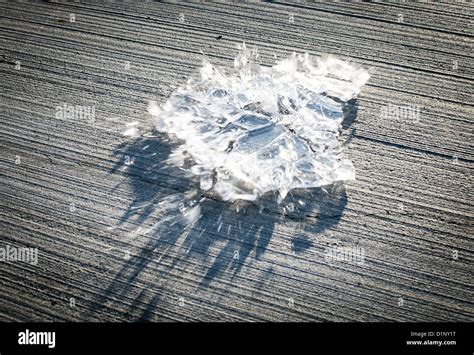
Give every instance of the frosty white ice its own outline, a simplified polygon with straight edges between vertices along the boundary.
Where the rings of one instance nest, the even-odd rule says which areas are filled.
[[[154,101],[149,104],[149,111],[154,117],[157,130],[176,138],[182,142],[169,161],[190,170],[195,175],[199,176],[201,190],[213,190],[224,200],[254,200],[270,191],[278,192],[278,201],[283,200],[289,191],[296,188],[313,188],[356,178],[352,162],[343,156],[342,147],[338,139],[343,119],[343,105],[349,100],[355,98],[370,76],[368,71],[361,67],[330,56],[323,56],[319,58],[295,54],[271,67],[257,65],[258,53],[242,45],[231,69],[216,67],[205,60],[198,75],[189,79],[186,85],[176,90],[161,108]]]

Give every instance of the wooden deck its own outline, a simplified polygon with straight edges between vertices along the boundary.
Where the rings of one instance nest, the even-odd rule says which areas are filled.
[[[472,174],[473,170],[473,6],[472,2],[364,4],[330,3],[316,4],[136,3],[19,3],[2,1],[0,5],[1,71],[0,195],[1,246],[38,248],[38,263],[0,262],[0,321],[171,321],[260,321],[474,321],[473,263],[474,259]],[[256,45],[266,66],[294,51],[314,54],[331,53],[375,69],[375,73],[364,88],[345,123],[344,138],[352,139],[345,153],[356,167],[357,181],[325,191],[317,190],[303,197],[308,204],[299,212],[286,214],[269,199],[236,214],[234,207],[210,198],[202,207],[202,217],[192,229],[184,230],[178,225],[146,236],[136,232],[160,218],[158,210],[146,209],[139,215],[129,212],[134,204],[189,190],[196,183],[163,163],[173,147],[164,137],[125,139],[122,135],[126,122],[150,123],[145,110],[150,99],[161,103],[200,66],[203,52],[216,64],[231,66],[239,42]],[[57,107],[65,104],[95,107],[95,120],[56,117]],[[380,114],[388,105],[420,107],[420,116],[401,119]],[[363,263],[325,259],[329,250],[363,250]]]

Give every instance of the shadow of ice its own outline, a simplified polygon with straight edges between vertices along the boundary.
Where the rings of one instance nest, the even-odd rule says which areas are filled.
[[[125,171],[131,193],[132,201],[117,224],[132,231],[141,227],[149,231],[140,238],[141,251],[126,260],[105,292],[96,301],[96,312],[104,305],[126,297],[134,298],[127,314],[131,320],[149,320],[154,317],[162,296],[162,291],[178,280],[174,274],[179,271],[200,273],[200,281],[194,285],[195,289],[207,288],[214,282],[218,282],[221,276],[226,275],[226,280],[233,280],[251,259],[258,260],[265,252],[271,240],[276,225],[287,220],[297,221],[301,231],[291,238],[292,252],[303,253],[312,246],[312,241],[306,236],[308,232],[320,233],[337,224],[347,204],[347,197],[343,184],[338,184],[310,190],[293,190],[279,206],[274,196],[269,193],[254,203],[249,202],[227,203],[208,193],[196,192],[192,198],[196,200],[205,199],[200,205],[200,218],[190,224],[181,218],[177,209],[168,209],[159,205],[159,201],[171,195],[187,200],[186,194],[196,189],[198,182],[183,170],[167,164],[167,160],[175,145],[163,137],[143,137],[117,147],[113,154],[120,159],[110,172]],[[357,113],[357,105],[353,100],[343,125],[345,129],[350,128]],[[156,275],[159,281],[141,278],[141,274]],[[315,222],[307,223],[310,215]],[[138,291],[134,290],[137,285],[141,286]],[[151,273],[143,273],[148,268]]]

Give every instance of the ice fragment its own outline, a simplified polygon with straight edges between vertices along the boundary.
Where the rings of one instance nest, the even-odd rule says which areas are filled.
[[[370,76],[368,71],[358,66],[330,56],[312,58],[308,55],[293,55],[271,67],[260,66],[254,61],[259,55],[243,46],[234,61],[234,68],[229,70],[214,66],[205,60],[198,76],[192,77],[184,87],[178,88],[160,109],[154,101],[149,104],[149,112],[155,119],[156,129],[182,140],[182,145],[169,162],[184,166],[184,156],[190,156],[194,164],[189,170],[199,177],[201,190],[214,190],[223,200],[253,200],[270,191],[278,192],[280,202],[290,190],[297,188],[313,188],[356,178],[352,162],[341,155],[342,148],[338,138],[343,118],[343,107],[346,101],[355,98]]]

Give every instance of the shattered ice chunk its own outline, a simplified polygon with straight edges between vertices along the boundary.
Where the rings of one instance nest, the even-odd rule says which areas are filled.
[[[205,191],[212,189],[224,200],[254,200],[270,191],[278,192],[280,201],[294,188],[313,188],[356,178],[352,162],[341,155],[342,148],[338,139],[343,119],[343,107],[348,100],[355,98],[370,76],[367,70],[331,56],[324,56],[314,59],[307,54],[299,55],[295,54],[271,67],[263,67],[254,62],[259,53],[249,51],[244,44],[234,61],[234,69],[218,68],[205,60],[198,76],[192,77],[185,86],[176,90],[161,108],[154,102],[149,103],[149,113],[154,117],[157,130],[179,139],[183,144],[174,156],[189,156],[194,163],[190,170],[194,175],[199,176],[200,188]],[[186,159],[175,159],[169,162],[183,166]]]

